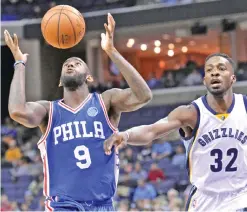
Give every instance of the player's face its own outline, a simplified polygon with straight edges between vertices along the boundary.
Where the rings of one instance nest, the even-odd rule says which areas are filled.
[[[205,67],[205,71],[204,84],[207,88],[207,89],[212,95],[217,96],[223,96],[232,86],[232,85],[236,80],[232,66],[228,60],[224,58],[219,56],[216,56],[211,58],[206,62]]]
[[[86,82],[87,78],[89,75],[89,70],[87,66],[80,58],[72,57],[65,61],[62,68],[61,81],[62,85],[72,91],[76,90],[77,88],[81,86]]]

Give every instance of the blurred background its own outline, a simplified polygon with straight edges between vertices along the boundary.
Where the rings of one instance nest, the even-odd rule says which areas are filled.
[[[106,21],[106,13],[111,12],[116,21],[115,45],[121,53],[140,73],[153,91],[153,100],[145,107],[137,111],[123,114],[121,120],[119,129],[123,130],[138,125],[152,123],[164,117],[178,105],[187,104],[205,93],[205,89],[202,85],[205,58],[211,53],[222,52],[230,55],[235,61],[237,65],[236,73],[238,82],[234,86],[234,92],[247,94],[247,0],[241,0],[70,0],[1,0],[1,7],[1,103],[1,211],[39,211],[44,210],[44,198],[42,193],[43,181],[42,164],[36,144],[41,135],[38,129],[27,129],[9,119],[7,107],[9,89],[13,74],[13,58],[3,39],[3,30],[7,29],[12,33],[18,33],[20,46],[23,51],[29,53],[26,75],[26,84],[27,100],[33,101],[43,99],[52,100],[62,97],[62,90],[58,88],[61,67],[64,60],[72,56],[80,57],[85,60],[97,80],[91,85],[91,91],[102,92],[113,87],[124,88],[128,87],[117,69],[100,47],[100,33],[104,32],[103,25]],[[121,211],[138,211],[142,210],[157,211],[183,211],[190,187],[185,166],[186,158],[184,147],[176,134],[156,141],[146,147],[128,147],[120,152],[120,173],[119,184],[115,200],[116,208]],[[40,25],[41,18],[48,9],[59,4],[68,4],[75,7],[82,12],[86,22],[86,34],[84,39],[74,48],[67,50],[57,50],[46,44],[41,34]]]

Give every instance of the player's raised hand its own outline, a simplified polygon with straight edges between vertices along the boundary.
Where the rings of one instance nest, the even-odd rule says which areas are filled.
[[[26,64],[27,59],[27,55],[29,54],[23,54],[20,49],[19,46],[18,42],[18,38],[16,34],[13,35],[13,40],[10,34],[6,29],[4,32],[5,41],[7,45],[10,49],[14,57],[15,61],[21,60],[25,62]]]
[[[104,148],[105,154],[110,155],[111,153],[112,147],[115,146],[115,150],[117,150],[127,145],[128,135],[126,132],[117,132],[119,133],[115,133],[110,136],[107,140],[105,140],[104,144]]]
[[[101,43],[102,49],[106,51],[110,51],[114,49],[114,44],[113,40],[115,27],[115,21],[113,17],[109,12],[108,15],[107,20],[108,18],[108,24],[105,23],[104,25],[106,32],[107,33],[101,33]]]

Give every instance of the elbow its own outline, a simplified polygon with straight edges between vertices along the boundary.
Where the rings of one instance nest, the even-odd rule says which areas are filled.
[[[148,90],[145,94],[145,95],[143,99],[143,103],[147,103],[151,101],[153,97],[153,95],[151,90]]]
[[[25,117],[25,113],[23,109],[16,107],[9,107],[8,109],[10,118],[13,119],[13,120],[18,122],[18,121],[20,118]]]
[[[21,112],[20,111],[12,110],[9,109],[9,115],[11,119],[15,121],[19,119],[17,118],[21,116]]]

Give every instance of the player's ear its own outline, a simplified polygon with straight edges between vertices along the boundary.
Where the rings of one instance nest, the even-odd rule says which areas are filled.
[[[205,78],[204,76],[203,81],[204,86],[206,86]]]
[[[232,82],[233,85],[236,81],[236,75],[233,75],[231,76]]]
[[[88,75],[86,78],[87,83],[92,83],[94,80],[92,75]]]
[[[61,81],[59,81],[59,83],[58,87],[62,87],[63,86]]]

